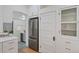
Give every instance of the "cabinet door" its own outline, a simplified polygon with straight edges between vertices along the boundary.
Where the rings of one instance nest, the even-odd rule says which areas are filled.
[[[63,41],[66,42],[66,40],[67,40],[74,41],[72,40],[76,41],[78,38],[78,27],[77,29],[78,23],[77,24],[78,19],[77,16],[79,15],[77,14],[78,12],[77,13],[78,9],[75,5],[75,7],[66,8],[65,10],[65,8],[61,10],[61,31],[60,29],[61,35],[60,34],[61,40],[65,40]],[[63,43],[62,43],[64,51],[63,49],[63,52],[76,52],[75,47],[79,47],[77,46],[79,45],[76,46],[76,44],[70,44],[66,43],[67,47],[66,45],[65,47],[65,43]],[[78,43],[78,42],[74,42],[77,43]],[[74,45],[74,49],[73,47]],[[72,46],[72,47],[71,48],[71,46]],[[78,50],[78,49],[77,48],[77,50]]]
[[[2,53],[2,43],[0,43],[0,53]]]
[[[77,19],[77,8],[70,8],[72,9],[61,10],[61,35],[72,36],[76,37],[77,35],[77,21],[76,23]]]
[[[40,21],[39,25],[40,23],[39,28],[40,26],[39,31],[39,46],[40,44],[39,48],[39,52],[55,52],[55,32],[56,34],[55,30],[55,26],[56,22],[55,24],[56,16],[55,12],[52,12],[50,13],[41,14],[40,18],[41,17]]]

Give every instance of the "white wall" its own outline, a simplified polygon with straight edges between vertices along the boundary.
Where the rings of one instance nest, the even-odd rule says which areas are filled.
[[[3,22],[12,22],[13,18],[12,20],[13,16],[13,11],[18,11],[26,14],[27,16],[28,17],[28,7],[23,5],[4,5],[3,8],[2,12],[3,14]],[[28,46],[28,18],[26,20],[26,46]]]
[[[72,5],[53,5],[51,6],[52,5],[48,6],[45,8],[40,9],[40,13],[48,12],[51,11],[55,11],[60,8],[71,6]],[[40,5],[40,7],[41,7],[41,6]]]
[[[3,9],[3,5],[0,5],[0,32],[3,32],[3,11],[2,13]]]
[[[39,5],[32,5],[31,7],[30,5],[29,12],[29,17],[32,17],[40,15],[39,14]]]
[[[26,6],[22,5],[7,5],[3,6],[4,11],[3,9],[4,21],[5,22],[11,22],[12,20],[13,15],[13,11],[18,11],[22,12],[26,14],[28,14],[28,10]]]

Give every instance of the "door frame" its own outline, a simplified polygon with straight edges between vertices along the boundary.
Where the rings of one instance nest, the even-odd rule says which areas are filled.
[[[37,27],[38,25],[37,34],[37,52],[39,52],[39,17],[31,17],[31,19],[30,17],[28,22],[29,24],[30,20],[37,19]],[[29,31],[29,27],[30,23],[28,26],[28,33]],[[29,41],[29,33],[28,35],[28,43]]]

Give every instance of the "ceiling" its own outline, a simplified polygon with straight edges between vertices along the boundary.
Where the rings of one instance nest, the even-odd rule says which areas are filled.
[[[40,9],[52,6],[53,5],[40,5]],[[27,9],[28,8],[29,8],[33,5],[25,5]]]

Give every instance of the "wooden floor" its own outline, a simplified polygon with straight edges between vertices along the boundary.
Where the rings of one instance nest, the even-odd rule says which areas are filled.
[[[37,53],[37,52],[29,48],[22,48],[21,50],[20,48],[18,52],[21,53]]]

